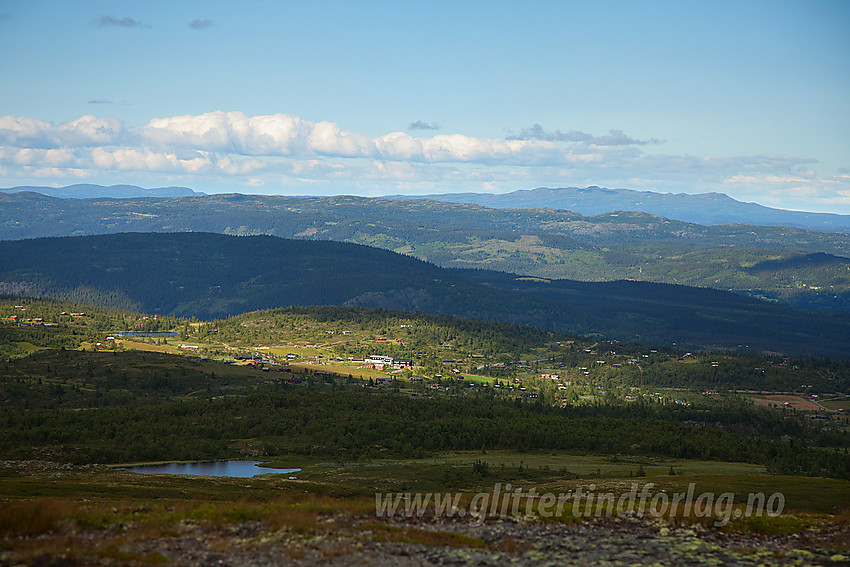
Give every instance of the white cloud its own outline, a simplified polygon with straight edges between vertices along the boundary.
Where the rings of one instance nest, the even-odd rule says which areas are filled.
[[[25,149],[18,150],[14,156],[10,157],[14,163],[22,165],[31,165],[36,164],[59,167],[64,166],[72,166],[77,164],[78,160],[72,151],[66,148],[52,149],[45,150],[41,149]]]
[[[175,153],[159,153],[144,149],[124,148],[113,150],[108,150],[96,147],[91,154],[92,161],[96,167],[109,170],[146,171],[193,173],[212,172],[212,165],[208,156],[201,156],[191,159],[180,159]]]
[[[320,155],[354,158],[363,158],[372,157],[376,151],[374,142],[367,137],[356,133],[342,131],[337,124],[329,122],[321,122],[314,124],[306,140],[309,150]]]
[[[98,118],[91,115],[87,115],[73,121],[57,124],[30,118],[7,115],[0,117],[0,144],[24,148],[48,148],[109,145],[128,142],[123,122],[114,118]]]
[[[532,165],[543,162],[569,161],[568,152],[558,145],[550,142],[478,138],[458,134],[415,137],[403,132],[395,132],[373,138],[355,132],[343,130],[333,122],[313,122],[283,114],[249,117],[240,112],[213,112],[205,114],[153,119],[139,129],[138,134],[147,144],[163,148],[183,147],[215,152],[228,152],[254,156],[293,156],[298,157],[321,156],[333,158],[354,158],[430,162],[479,162],[483,163],[506,162],[518,165]]]
[[[286,156],[309,159],[314,157],[411,161],[427,163],[473,163],[524,166],[600,162],[609,157],[638,151],[628,148],[593,148],[580,143],[569,146],[551,141],[483,138],[456,134],[441,134],[428,137],[415,137],[403,132],[395,132],[372,138],[356,132],[343,130],[338,124],[326,121],[314,122],[283,114],[248,117],[242,113],[218,111],[199,115],[187,115],[154,119],[138,128],[129,127],[114,118],[98,118],[88,115],[73,121],[58,124],[22,117],[0,116],[0,143],[19,148],[104,147],[114,146],[149,150],[159,153],[172,153],[183,150],[263,157]]]
[[[59,128],[60,138],[64,145],[109,145],[122,142],[124,134],[124,124],[116,118],[98,118],[90,115],[86,115],[76,120],[65,123]]]
[[[33,177],[45,179],[59,179],[71,177],[76,178],[88,178],[92,176],[92,171],[89,169],[69,168],[65,167],[60,168],[56,167],[44,167],[40,168],[31,168],[28,170]]]
[[[828,212],[850,212],[845,210],[850,204],[850,178],[844,175],[820,178],[809,170],[802,170],[796,175],[735,175],[723,180],[723,190],[738,198],[756,201],[769,206],[802,210],[818,210]]]

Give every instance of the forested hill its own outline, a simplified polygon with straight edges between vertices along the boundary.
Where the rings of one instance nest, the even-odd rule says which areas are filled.
[[[271,237],[237,237],[200,233],[129,233],[86,237],[53,238],[0,242],[0,292],[61,298],[165,314],[212,319],[264,308],[294,305],[355,305],[455,315],[470,318],[528,324],[543,329],[585,334],[599,334],[616,339],[654,344],[677,344],[683,348],[724,348],[847,357],[850,340],[850,314],[805,312],[721,291],[641,282],[582,283],[559,280],[531,280],[497,272],[443,269],[407,256],[364,246],[334,242],[288,240]]]
[[[573,212],[551,209],[493,209],[485,206],[421,200],[396,200],[355,197],[282,197],[234,195],[123,199],[59,199],[31,193],[0,194],[0,239],[8,240],[48,236],[87,235],[126,232],[209,232],[237,235],[269,235],[291,238],[359,243],[403,253],[444,267],[486,269],[546,278],[597,281],[629,279],[722,289],[783,302],[801,308],[850,310],[850,239],[845,234],[812,232],[793,228],[743,225],[701,226],[643,213],[618,212],[586,217]],[[830,254],[826,261],[808,262],[807,255]]]
[[[0,256],[4,262],[0,276],[0,292],[53,297],[156,313],[212,319],[260,309],[293,305],[336,305],[380,302],[386,307],[461,315],[471,318],[507,320],[526,323],[572,319],[564,308],[559,318],[546,319],[546,312],[553,307],[546,302],[485,288],[435,266],[410,257],[360,245],[333,242],[290,240],[263,236],[237,237],[204,233],[125,233],[90,237],[47,238],[0,243]]]

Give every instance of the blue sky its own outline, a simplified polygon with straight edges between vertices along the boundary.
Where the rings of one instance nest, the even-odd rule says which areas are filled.
[[[714,191],[776,207],[850,214],[850,1],[737,1],[383,2],[351,1],[271,2],[161,2],[0,0],[0,186],[132,183],[146,187],[180,185],[201,191],[276,194],[417,194],[472,191],[501,192],[545,186],[600,186],[687,193]]]

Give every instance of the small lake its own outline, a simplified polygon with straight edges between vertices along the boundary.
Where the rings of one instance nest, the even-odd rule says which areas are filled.
[[[279,469],[260,466],[260,461],[221,461],[217,462],[174,463],[155,465],[142,465],[127,467],[123,469],[131,472],[149,474],[194,475],[198,476],[231,477],[247,478],[263,474],[289,474],[301,471],[300,468]]]
[[[110,334],[123,337],[139,337],[143,336],[158,337],[178,337],[180,333],[172,331],[173,332],[115,332]]]

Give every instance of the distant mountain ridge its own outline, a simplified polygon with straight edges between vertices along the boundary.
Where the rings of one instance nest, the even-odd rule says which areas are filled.
[[[739,201],[725,194],[715,192],[698,194],[664,193],[626,189],[613,189],[591,186],[584,188],[550,188],[544,187],[501,194],[471,192],[423,195],[390,195],[382,198],[396,200],[426,199],[450,203],[470,203],[498,209],[529,209],[538,208],[559,209],[590,216],[623,211],[643,212],[675,220],[704,225],[717,225],[738,223],[763,226],[786,226],[824,232],[850,232],[850,215],[796,211],[771,208],[755,203]],[[64,187],[20,186],[0,189],[0,193],[32,192],[47,196],[65,199],[169,197],[201,196],[206,194],[186,187],[170,187],[146,188],[130,185],[105,186],[93,184],[77,184]]]
[[[77,184],[58,188],[37,186],[20,186],[8,188],[0,188],[0,192],[7,193],[33,192],[52,197],[81,199],[94,198],[122,198],[155,197],[173,197],[203,195],[204,193],[197,192],[187,187],[170,187],[146,188],[130,185],[122,185],[104,186],[92,184]]]
[[[611,189],[592,186],[585,188],[539,188],[528,190],[519,190],[503,194],[481,193],[457,193],[413,196],[395,195],[385,197],[392,199],[428,199],[456,203],[472,203],[494,208],[553,208],[562,209],[588,216],[620,211],[639,211],[677,220],[705,225],[740,223],[767,226],[788,226],[818,231],[843,232],[850,230],[850,215],[793,211],[772,208],[757,204],[739,201],[721,193],[677,194],[625,189]]]

